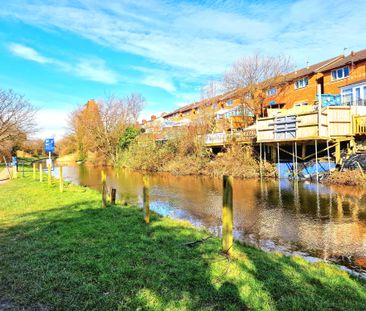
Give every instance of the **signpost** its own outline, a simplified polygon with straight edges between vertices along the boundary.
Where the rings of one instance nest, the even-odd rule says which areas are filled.
[[[47,161],[47,168],[48,166],[48,165],[52,167],[52,164],[51,153],[55,151],[55,142],[54,138],[46,138],[44,142],[44,149],[46,153],[47,151],[49,155],[49,159]]]

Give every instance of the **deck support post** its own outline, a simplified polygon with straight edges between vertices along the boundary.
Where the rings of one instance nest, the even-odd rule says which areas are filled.
[[[302,158],[303,160],[306,156],[306,145],[304,142],[302,145]]]
[[[335,147],[335,152],[336,164],[339,164],[341,159],[341,153],[340,142],[338,139]]]
[[[295,167],[296,179],[298,176],[298,162],[297,147],[297,142],[295,141],[294,145],[295,143]]]
[[[295,163],[295,151],[294,142],[292,145],[292,161],[293,159],[292,167],[293,171],[292,174],[293,172],[293,177],[295,177],[295,170],[296,172]]]
[[[273,145],[270,146],[271,152],[271,160],[274,162],[276,162],[276,147]]]
[[[260,150],[260,157],[259,162],[260,174],[260,178],[262,178],[262,143],[259,144]]]
[[[316,167],[316,179],[318,183],[319,180],[319,176],[318,161],[318,151],[317,144],[317,140],[315,140],[315,151]]]
[[[327,154],[328,166],[329,174],[331,174],[330,161],[330,155],[329,144],[329,140],[326,141],[327,150]]]
[[[279,142],[277,142],[277,148],[278,164],[278,177],[279,179],[281,174],[279,173],[281,172],[280,165],[280,151]]]

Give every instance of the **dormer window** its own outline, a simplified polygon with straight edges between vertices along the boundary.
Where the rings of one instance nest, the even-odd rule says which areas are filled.
[[[226,104],[228,106],[232,106],[233,102],[233,100],[231,99],[227,101]]]
[[[309,82],[308,79],[308,77],[303,77],[305,78],[300,79],[296,81],[295,81],[294,85],[295,89],[299,89],[307,87]]]
[[[274,87],[270,88],[266,91],[267,96],[275,96],[277,93],[277,89]]]
[[[338,80],[343,79],[349,76],[350,70],[349,71],[349,66],[344,66],[346,67],[339,68],[331,71],[331,80],[334,81]]]
[[[217,110],[216,109],[218,108],[218,104],[216,103],[213,104],[213,109]]]

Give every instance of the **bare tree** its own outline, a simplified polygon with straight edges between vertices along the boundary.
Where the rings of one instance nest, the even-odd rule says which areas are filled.
[[[210,80],[207,84],[201,87],[201,100],[213,99],[214,98],[223,93],[224,89],[223,84],[221,81],[214,80]]]
[[[224,85],[227,91],[237,90],[241,97],[244,106],[252,111],[257,116],[262,113],[263,106],[263,102],[266,97],[266,91],[270,88],[275,86],[279,88],[278,92],[284,91],[286,84],[286,75],[293,67],[293,66],[289,57],[281,56],[263,56],[259,54],[255,54],[252,56],[244,57],[233,64],[229,70],[224,75]]]
[[[28,134],[34,133],[36,129],[35,118],[35,109],[30,102],[25,99],[24,96],[18,94],[11,90],[6,90],[0,89],[0,146],[9,148],[15,143],[19,143],[23,140],[25,140]]]
[[[137,124],[139,115],[143,107],[145,100],[140,94],[132,94],[124,98],[118,98],[113,95],[101,100],[96,101],[89,101],[88,104],[74,112],[71,118],[71,127],[75,136],[79,151],[86,155],[86,151],[97,151],[106,160],[110,160],[115,163],[118,159],[119,147],[119,141],[125,130],[129,126]]]

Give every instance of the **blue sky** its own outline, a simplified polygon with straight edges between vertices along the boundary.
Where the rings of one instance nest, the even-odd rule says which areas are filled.
[[[0,88],[11,88],[24,95],[39,108],[40,136],[61,135],[65,132],[67,114],[76,107],[91,98],[97,99],[109,94],[124,96],[132,92],[140,92],[148,100],[141,117],[170,111],[199,99],[201,86],[211,79],[218,79],[228,66],[240,57],[258,52],[267,55],[289,55],[298,68],[341,54],[346,47],[346,52],[366,48],[366,0],[342,1],[338,0],[262,1],[179,1],[137,0],[133,1],[113,0],[43,0],[11,0],[3,2],[0,8]]]

